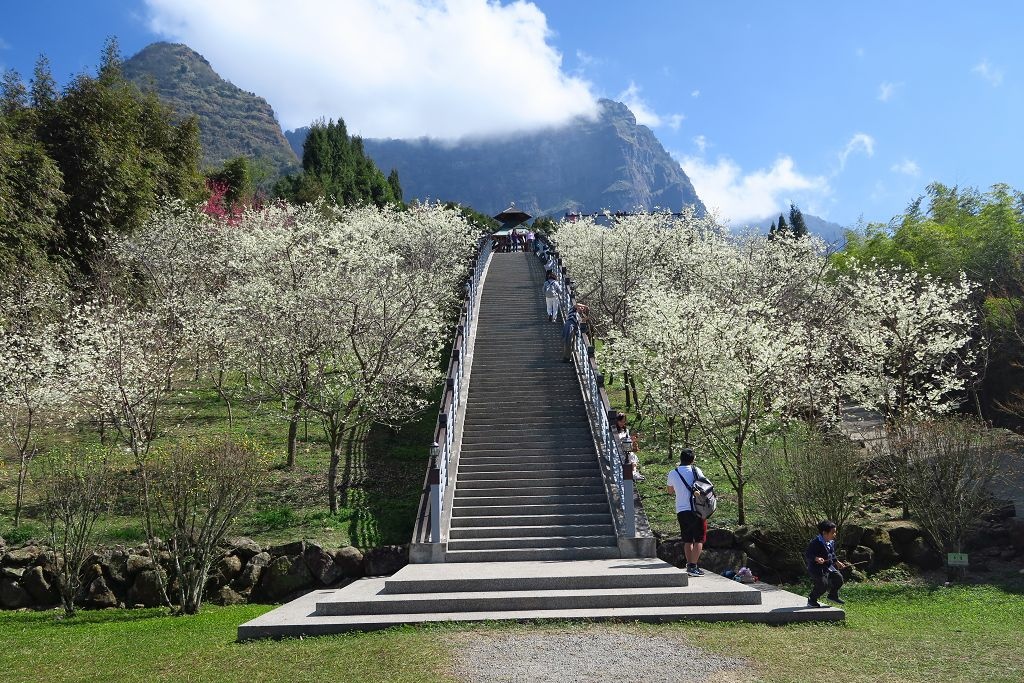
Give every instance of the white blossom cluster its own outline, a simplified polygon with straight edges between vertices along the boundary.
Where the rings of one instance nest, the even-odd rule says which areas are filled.
[[[915,273],[866,268],[836,271],[822,242],[814,238],[771,237],[757,234],[732,235],[705,218],[654,213],[620,217],[607,226],[588,218],[559,227],[556,242],[580,298],[594,310],[595,332],[605,340],[600,362],[613,371],[629,371],[643,389],[647,405],[673,426],[696,431],[725,464],[734,485],[743,481],[743,452],[752,437],[799,414],[834,420],[845,400],[882,409],[890,414],[945,411],[956,405],[971,374],[973,355],[971,336],[976,320],[971,300],[973,286],[964,278],[953,284]]]
[[[406,209],[275,204],[248,212],[232,223],[219,221],[186,204],[171,202],[160,207],[138,233],[115,242],[88,292],[70,305],[71,293],[45,281],[4,291],[0,333],[0,409],[15,433],[24,434],[26,411],[72,402],[89,418],[116,429],[139,458],[156,435],[158,407],[203,371],[248,373],[272,395],[300,402],[302,410],[321,418],[335,445],[343,429],[357,421],[399,422],[424,407],[427,393],[440,379],[440,353],[457,315],[468,258],[476,243],[476,231],[457,211],[427,204]],[[67,309],[51,315],[56,301]]]

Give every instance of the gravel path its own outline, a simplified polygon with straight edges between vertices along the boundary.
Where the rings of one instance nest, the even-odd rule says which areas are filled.
[[[489,631],[459,634],[455,675],[465,683],[529,683],[550,681],[560,683],[686,682],[723,683],[730,681],[750,681],[755,678],[744,660],[719,656],[694,647],[682,638],[674,638],[627,626],[618,627],[587,625],[562,628],[513,632]]]

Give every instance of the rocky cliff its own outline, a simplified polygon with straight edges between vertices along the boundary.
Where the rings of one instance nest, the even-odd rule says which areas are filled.
[[[624,104],[602,99],[597,119],[577,118],[564,126],[497,138],[470,139],[452,143],[427,139],[411,140],[365,139],[365,150],[382,170],[398,169],[406,198],[454,200],[486,213],[497,213],[512,203],[534,215],[560,217],[566,211],[628,210],[662,208],[678,211],[685,205],[696,205],[701,213],[704,208],[687,176],[648,128],[637,124],[634,116]],[[299,155],[305,135],[302,129],[286,134]]]
[[[239,156],[266,160],[275,171],[287,171],[298,167],[298,160],[284,136],[272,108],[265,99],[241,89],[220,77],[204,57],[185,45],[159,42],[148,46],[126,61],[123,68],[126,77],[145,91],[154,91],[181,116],[197,115],[199,123],[204,165],[218,166],[228,159]]]

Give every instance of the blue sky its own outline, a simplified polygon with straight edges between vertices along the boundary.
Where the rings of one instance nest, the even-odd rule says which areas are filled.
[[[1024,136],[1017,121],[1024,118],[1023,2],[900,2],[822,3],[703,2],[584,0],[538,0],[532,3],[487,3],[482,0],[347,0],[341,3],[324,0],[113,0],[94,2],[1,2],[0,65],[29,74],[37,54],[46,53],[59,80],[95,65],[104,37],[117,34],[126,56],[159,38],[186,43],[204,54],[225,78],[268,99],[286,128],[301,125],[318,116],[343,116],[352,129],[365,135],[393,137],[486,135],[557,123],[568,116],[591,112],[596,97],[624,100],[682,164],[705,203],[734,225],[775,213],[795,200],[805,211],[848,226],[859,220],[887,221],[932,181],[985,188],[999,181],[1024,189]]]

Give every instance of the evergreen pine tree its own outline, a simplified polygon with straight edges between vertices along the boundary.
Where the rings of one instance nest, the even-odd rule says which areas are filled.
[[[395,201],[400,203],[403,202],[403,191],[400,182],[399,175],[397,169],[392,168],[388,176],[387,181],[391,189]]]
[[[808,234],[808,230],[801,212],[795,204],[791,203],[790,212],[790,229],[793,235],[797,237],[806,237]]]
[[[783,234],[788,233],[790,229],[783,214],[780,214],[777,225],[776,234]]]

